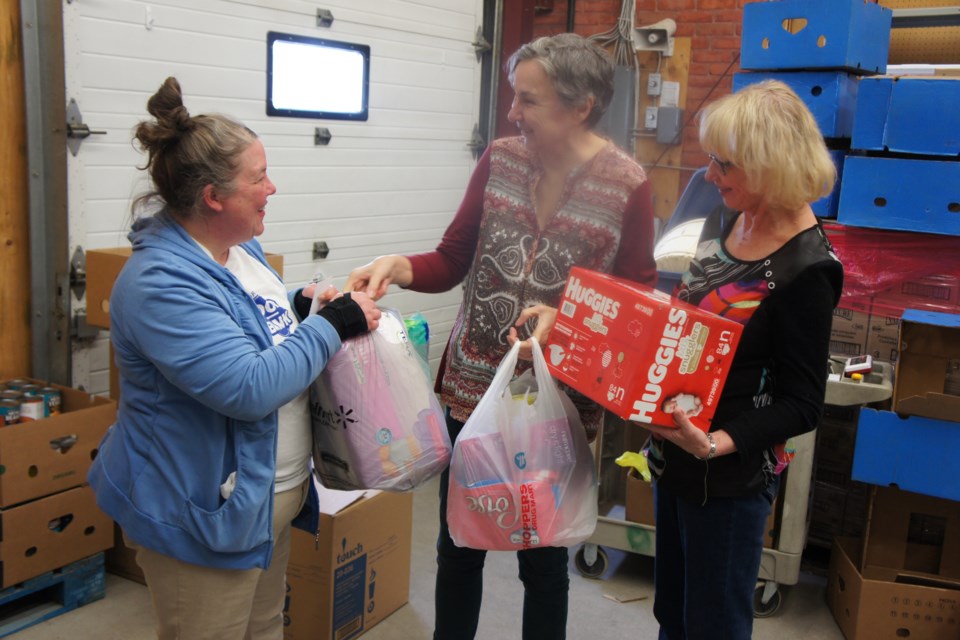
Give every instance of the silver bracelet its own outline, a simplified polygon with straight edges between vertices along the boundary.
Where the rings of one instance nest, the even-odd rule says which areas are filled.
[[[696,459],[706,461],[710,460],[716,456],[717,452],[717,444],[714,438],[712,433],[708,432],[706,433],[710,446],[709,450],[706,456],[702,457],[695,455],[694,456]]]

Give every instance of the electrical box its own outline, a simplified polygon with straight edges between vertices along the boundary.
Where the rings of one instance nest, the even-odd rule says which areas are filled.
[[[661,94],[662,85],[661,74],[659,73],[650,73],[647,82],[647,95],[655,97]]]
[[[680,144],[680,132],[682,128],[683,110],[677,107],[662,107],[658,109],[656,124],[656,141],[660,144]]]
[[[658,119],[658,108],[654,106],[650,106],[645,109],[644,126],[647,129],[652,130],[657,129]]]

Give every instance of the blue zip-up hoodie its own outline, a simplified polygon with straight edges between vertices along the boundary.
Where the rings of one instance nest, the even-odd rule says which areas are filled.
[[[135,543],[183,561],[209,567],[243,569],[268,566],[272,556],[273,538],[272,523],[277,437],[277,410],[309,386],[341,344],[336,330],[320,316],[310,316],[280,345],[274,346],[263,315],[233,274],[207,256],[169,215],[162,213],[138,222],[130,236],[134,251],[117,279],[111,298],[111,338],[120,375],[121,392],[117,421],[106,434],[87,477],[102,510],[112,517]],[[297,526],[316,532],[316,495],[311,486],[310,508],[300,515]],[[236,487],[228,499],[221,498],[220,485],[236,471]],[[254,240],[239,246],[267,265],[261,246]]]

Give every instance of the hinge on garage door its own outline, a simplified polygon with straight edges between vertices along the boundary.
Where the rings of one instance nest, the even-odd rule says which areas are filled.
[[[475,51],[478,63],[484,54],[492,50],[493,47],[489,41],[484,36],[482,27],[478,27],[476,33],[475,40],[471,43]]]
[[[85,292],[86,284],[86,270],[85,253],[81,246],[77,246],[70,261],[69,287],[78,300],[82,298]],[[85,321],[87,317],[84,312],[73,315],[70,328],[71,337],[75,340],[90,340],[98,335],[99,329],[90,325]]]
[[[74,157],[78,153],[81,142],[92,134],[102,135],[108,133],[105,131],[95,131],[90,129],[88,125],[84,124],[81,112],[75,99],[71,98],[66,111],[67,119],[66,127],[67,131],[67,144],[69,149]]]
[[[471,138],[467,145],[470,148],[475,159],[479,159],[483,153],[487,146],[487,142],[480,133],[479,125],[475,123],[471,137]]]
[[[70,275],[69,280],[70,288],[78,300],[82,298],[85,292],[86,281],[85,254],[81,246],[77,246],[70,261]]]

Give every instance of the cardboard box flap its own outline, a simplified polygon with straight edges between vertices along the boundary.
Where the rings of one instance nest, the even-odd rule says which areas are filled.
[[[904,414],[920,416],[945,421],[960,421],[960,396],[932,393],[911,396],[898,400],[897,411]]]
[[[380,492],[377,490],[357,490],[349,491],[330,489],[323,486],[314,478],[313,480],[319,496],[319,507],[320,513],[328,515],[334,515],[344,510],[365,498],[371,498]]]
[[[948,373],[952,361],[960,357],[960,315],[908,309],[902,315],[899,342],[899,355],[894,393],[894,410],[899,413],[953,421],[960,421],[960,396],[946,393]]]

